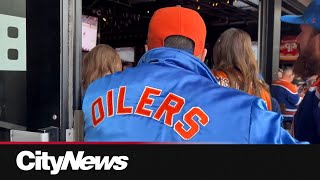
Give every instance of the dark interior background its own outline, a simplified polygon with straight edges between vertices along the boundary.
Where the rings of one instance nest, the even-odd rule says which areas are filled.
[[[52,126],[60,128],[60,103],[64,103],[60,101],[61,85],[60,39],[60,1],[56,0],[48,0],[44,1],[32,0],[26,0],[27,30],[27,69],[28,67],[27,76],[27,102],[28,112],[27,116],[28,122],[28,130],[32,131],[36,131],[41,128]],[[56,115],[57,119],[51,118]]]
[[[208,50],[208,54],[206,62],[207,66],[211,66],[212,49],[215,42],[222,32],[231,27],[241,28],[249,33],[253,41],[257,41],[258,35],[258,6],[251,3],[247,4],[244,9],[233,6],[234,1],[230,0],[229,3],[226,1],[222,1],[202,0],[198,2],[195,0],[159,0],[155,1],[149,0],[124,0],[114,1],[92,0],[83,0],[83,14],[98,17],[99,19],[99,36],[98,43],[103,43],[108,44],[115,48],[128,46],[136,48],[136,54],[135,58],[137,62],[144,52],[144,46],[147,36],[148,25],[151,17],[156,10],[163,7],[174,6],[178,5],[196,10],[199,12],[205,21],[207,26],[207,36],[206,47]]]
[[[205,62],[210,69],[212,66],[212,51],[214,44],[222,32],[232,27],[237,28],[241,28],[249,33],[253,41],[258,41],[258,5],[252,2],[244,0],[240,1],[242,6],[234,6],[239,1],[231,0],[161,0],[120,0],[116,1],[108,0],[83,0],[83,14],[98,17],[99,21],[98,39],[98,43],[103,43],[111,45],[115,48],[128,46],[136,48],[136,54],[135,59],[137,62],[144,52],[144,46],[147,36],[148,24],[153,13],[158,9],[164,7],[180,5],[192,9],[197,10],[206,22],[207,30],[206,48],[208,49],[208,54]],[[285,24],[282,23],[281,30],[281,35],[296,35],[300,32],[297,26]],[[299,12],[292,8],[283,1],[283,6],[295,13],[299,14]],[[281,12],[284,16],[287,13]]]

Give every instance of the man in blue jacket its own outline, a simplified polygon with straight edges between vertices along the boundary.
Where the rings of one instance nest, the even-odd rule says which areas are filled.
[[[106,76],[93,82],[89,87],[84,97],[83,108],[85,119],[85,141],[149,142],[169,142],[241,144],[294,144],[299,143],[280,126],[282,118],[279,114],[268,111],[263,100],[234,89],[219,86],[208,68],[203,62],[207,52],[205,48],[206,28],[204,21],[198,13],[190,9],[179,7],[161,8],[154,13],[149,25],[148,38],[148,51],[140,60],[137,66],[118,73]]]
[[[308,78],[312,76],[320,76],[320,0],[313,0],[310,4],[306,9],[303,15],[299,16],[289,15],[284,16],[280,19],[284,22],[295,24],[300,24],[301,32],[296,39],[299,44],[300,50],[300,56],[298,60],[294,66],[294,71],[296,75],[300,76],[304,79]],[[309,90],[305,95],[303,100],[299,106],[294,118],[294,136],[299,140],[304,141],[308,141],[313,144],[319,144],[320,142],[320,78],[318,77]]]

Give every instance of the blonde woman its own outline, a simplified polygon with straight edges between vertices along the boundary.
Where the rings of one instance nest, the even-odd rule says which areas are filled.
[[[83,92],[85,92],[89,85],[94,81],[106,75],[121,71],[122,71],[122,65],[121,60],[115,49],[114,49],[110,46],[105,44],[101,44],[99,45],[98,45],[94,48],[87,54],[85,56],[83,60],[82,67],[82,88]]]
[[[214,75],[219,82],[220,85],[237,89],[256,96],[262,98],[266,103],[268,110],[272,110],[271,97],[268,88],[259,78],[259,74],[254,53],[252,46],[251,39],[248,33],[244,31],[239,29],[232,28],[227,30],[220,36],[213,49],[214,69],[211,70]]]

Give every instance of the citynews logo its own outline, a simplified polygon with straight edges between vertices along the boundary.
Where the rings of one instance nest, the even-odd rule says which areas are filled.
[[[16,160],[16,164],[18,168],[24,171],[29,171],[34,169],[39,171],[44,170],[50,171],[50,175],[56,175],[62,170],[67,170],[70,164],[72,170],[90,170],[94,168],[94,170],[111,170],[111,169],[119,171],[126,169],[128,165],[128,160],[129,160],[128,156],[84,156],[84,151],[79,151],[75,157],[73,151],[66,151],[65,155],[57,158],[54,156],[49,156],[48,152],[36,151],[34,153],[30,151],[22,151],[17,155]],[[28,159],[26,164],[24,163],[24,159]]]

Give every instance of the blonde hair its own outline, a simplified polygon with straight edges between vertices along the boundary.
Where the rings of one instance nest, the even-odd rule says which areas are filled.
[[[230,28],[223,33],[218,40],[215,45],[213,51],[214,66],[214,70],[220,70],[227,74],[230,81],[230,87],[239,89],[245,92],[261,97],[260,92],[261,88],[267,88],[258,80],[258,70],[250,36],[249,34],[242,30],[233,28]]]
[[[102,44],[98,45],[85,55],[85,56],[82,63],[82,87],[83,91],[85,91],[89,85],[91,83],[97,79],[102,77],[108,74],[111,74],[117,72],[122,71],[122,65],[121,60],[115,49],[114,49],[110,46],[105,44]]]

